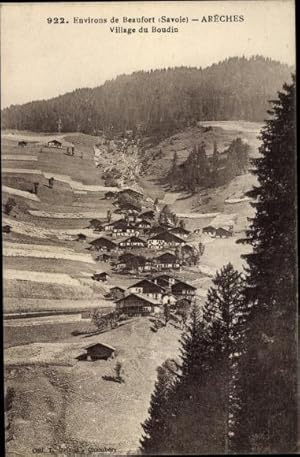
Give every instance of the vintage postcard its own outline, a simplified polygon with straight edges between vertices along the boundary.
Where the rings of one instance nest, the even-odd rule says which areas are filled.
[[[7,456],[58,455],[201,455],[297,453],[297,298],[296,264],[295,2],[291,0],[210,1],[28,2],[1,2],[1,141],[5,422],[5,450]]]

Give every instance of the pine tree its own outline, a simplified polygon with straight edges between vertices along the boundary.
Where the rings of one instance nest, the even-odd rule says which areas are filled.
[[[170,369],[170,361],[166,361],[162,366],[157,369],[158,376],[153,393],[151,397],[149,412],[149,417],[142,425],[144,433],[140,441],[140,447],[142,454],[148,454],[153,455],[161,453],[168,447],[169,441],[169,420],[171,412],[172,403],[170,400],[174,387],[174,383],[176,379],[176,372]]]
[[[213,187],[217,187],[219,183],[219,175],[218,177],[219,171],[219,154],[216,141],[214,141],[213,153],[211,163],[211,175],[210,180],[211,184]]]
[[[246,352],[242,359],[243,376],[242,391],[242,407],[236,433],[236,448],[238,452],[279,453],[295,452],[297,440],[297,419],[296,396],[297,389],[296,362],[296,260],[295,153],[295,77],[290,85],[284,84],[283,91],[278,93],[278,99],[272,102],[271,119],[266,121],[261,136],[260,158],[253,160],[258,183],[247,195],[252,198],[256,213],[246,234],[246,240],[240,240],[252,246],[253,252],[247,255],[247,299],[252,306],[251,315],[246,341]]]
[[[219,392],[218,400],[219,418],[223,417],[223,421],[218,422],[220,428],[219,433],[224,453],[230,452],[232,447],[231,443],[231,439],[234,433],[233,428],[233,421],[236,421],[237,412],[240,406],[237,394],[237,390],[239,386],[239,360],[241,353],[244,340],[247,320],[249,311],[244,298],[244,281],[242,276],[230,263],[217,272],[213,281],[213,285],[209,290],[203,312],[203,318],[205,322],[209,337],[213,370],[213,376],[215,387]]]
[[[171,168],[169,172],[168,179],[172,187],[176,186],[178,184],[179,176],[178,161],[178,157],[177,152],[174,152]]]

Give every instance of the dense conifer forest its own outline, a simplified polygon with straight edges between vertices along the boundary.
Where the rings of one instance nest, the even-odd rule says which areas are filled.
[[[34,101],[23,105],[12,105],[2,111],[2,128],[10,128],[46,132],[55,132],[59,130],[63,132],[77,131],[92,134],[112,134],[129,129],[138,132],[159,136],[166,136],[177,130],[191,125],[200,120],[237,120],[260,121],[264,120],[269,100],[274,97],[284,81],[290,81],[291,67],[261,56],[248,58],[233,57],[205,68],[182,67],[136,72],[130,75],[122,75],[95,88],[83,88],[49,100]]]

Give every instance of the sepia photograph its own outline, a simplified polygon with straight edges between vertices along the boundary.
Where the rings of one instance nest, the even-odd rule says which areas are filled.
[[[300,450],[298,421],[297,330],[297,229],[295,0],[205,0],[201,1],[0,2],[1,38],[1,137],[4,396],[5,453],[8,457],[102,455],[190,455],[297,454]]]

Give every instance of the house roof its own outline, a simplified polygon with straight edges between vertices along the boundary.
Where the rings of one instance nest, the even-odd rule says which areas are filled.
[[[170,242],[175,242],[184,243],[184,241],[180,238],[172,233],[168,232],[169,231],[165,231],[161,233],[159,233],[150,238],[150,240],[156,240]]]
[[[141,217],[149,217],[153,218],[155,215],[154,211],[152,210],[148,210],[150,211],[146,211],[141,214]]]
[[[159,292],[163,292],[164,290],[162,287],[149,280],[145,279],[142,280],[130,286],[128,289],[139,287],[142,287],[145,294],[146,293]]]
[[[115,287],[111,287],[110,290],[111,291],[115,290],[119,290],[123,292],[125,291],[125,289],[121,287],[117,286],[113,286]]]
[[[177,257],[174,254],[167,252],[163,254],[162,254],[154,259],[156,260],[163,263],[178,262],[178,261]]]
[[[90,244],[94,246],[100,246],[98,247],[104,246],[110,248],[115,248],[118,246],[113,242],[103,237],[101,237],[94,240],[89,243]]]
[[[179,292],[181,290],[185,289],[192,290],[196,290],[197,288],[189,284],[182,281],[178,281],[176,284],[172,285],[171,289],[173,293],[175,292]]]
[[[161,274],[163,275],[160,275],[154,278],[155,279],[162,279],[166,281],[169,281],[170,279],[174,280],[178,282],[178,280],[172,276],[165,274]]]
[[[112,350],[113,351],[117,350],[112,346],[109,345],[105,343],[101,343],[99,342],[97,343],[93,343],[89,345],[84,347],[84,349],[91,349],[93,347],[105,347]]]
[[[120,242],[119,244],[123,243],[132,242],[137,242],[141,243],[146,244],[146,242],[140,238],[138,237],[133,236],[129,238]]]
[[[130,294],[123,298],[116,301],[116,303],[123,302],[123,303],[127,301],[131,297],[136,297],[141,301],[147,304],[157,305],[161,305],[161,303],[159,301],[140,294],[134,293],[130,293]],[[132,306],[134,306],[133,304]]]
[[[145,224],[150,227],[151,227],[151,223],[148,221],[144,219],[141,220],[141,221],[135,224],[136,227],[137,225],[137,227],[141,225],[145,225]]]
[[[63,145],[61,144],[63,143],[55,139],[48,141],[48,144],[52,143],[57,144]]]
[[[120,220],[113,224],[113,229],[117,229],[124,230],[131,229],[133,228],[129,225],[128,224],[125,220]]]
[[[94,276],[100,277],[104,276],[102,277],[106,276],[109,276],[109,274],[105,272],[101,272],[99,273],[94,273],[93,277]]]

